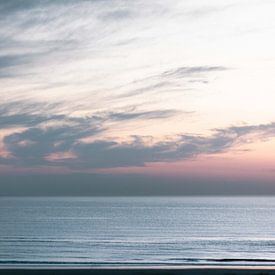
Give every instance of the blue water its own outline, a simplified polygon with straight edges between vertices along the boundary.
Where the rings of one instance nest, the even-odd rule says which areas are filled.
[[[41,198],[0,198],[0,265],[53,266],[59,265],[78,266],[133,266],[200,265],[204,264],[219,265],[275,265],[275,198],[261,197],[246,198],[204,197],[102,197],[98,198],[78,197],[45,197]]]

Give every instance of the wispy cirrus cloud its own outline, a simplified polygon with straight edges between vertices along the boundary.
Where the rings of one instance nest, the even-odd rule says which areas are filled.
[[[205,66],[185,66],[181,64],[175,68],[168,64],[159,70],[156,65],[147,70],[153,62],[144,58],[136,58],[136,50],[141,47],[148,50],[149,57],[151,50],[151,43],[158,38],[160,30],[160,15],[169,23],[171,16],[181,18],[173,5],[160,1],[152,3],[145,3],[141,1],[135,1],[130,4],[123,1],[62,1],[24,1],[16,0],[0,4],[1,21],[0,40],[1,55],[0,60],[0,77],[5,79],[1,88],[6,98],[14,97],[14,90],[27,100],[39,100],[41,96],[49,102],[61,101],[59,97],[66,98],[65,106],[70,101],[85,105],[85,114],[88,108],[98,107],[99,111],[104,113],[106,104],[111,105],[113,109],[122,108],[121,99],[124,98],[124,106],[133,105],[133,96],[137,95],[141,98],[139,103],[147,103],[149,98],[145,96],[150,94],[150,99],[158,104],[160,92],[162,95],[161,100],[165,102],[172,92],[182,89],[187,89],[195,83],[179,80],[179,73],[182,78],[195,77],[204,77],[208,80],[207,74],[220,72],[222,67],[209,65]],[[119,66],[127,56],[129,67]],[[75,112],[83,112],[81,108],[74,106]],[[150,111],[158,111],[155,105]],[[174,109],[172,105],[165,109]],[[187,9],[194,10],[193,6]]]
[[[187,66],[185,67],[179,67],[171,69],[161,72],[158,74],[141,79],[136,80],[126,86],[128,91],[119,95],[119,97],[123,97],[138,96],[145,94],[161,93],[163,94],[166,92],[170,93],[176,90],[182,90],[189,89],[193,86],[189,85],[196,82],[207,84],[208,83],[207,78],[208,80],[210,74],[223,72],[231,69],[226,67],[220,66]]]
[[[202,5],[200,1],[120,1],[101,0],[91,1],[59,0],[55,1],[13,0],[0,2],[0,75],[1,81],[0,128],[1,146],[5,149],[0,161],[8,165],[21,167],[58,166],[80,171],[84,169],[129,166],[142,166],[149,162],[174,161],[193,158],[199,155],[220,153],[250,142],[249,136],[255,135],[255,139],[274,136],[274,123],[258,124],[262,121],[272,121],[273,106],[268,110],[236,119],[233,112],[244,108],[235,108],[235,102],[250,102],[255,89],[246,85],[232,86],[238,79],[240,84],[244,75],[251,80],[251,75],[239,60],[254,60],[257,43],[250,43],[252,49],[247,49],[247,40],[232,41],[239,25],[244,33],[252,26],[257,27],[259,20],[250,22],[248,18],[257,18],[258,10],[246,1],[227,1],[223,3],[217,0]],[[270,46],[270,32],[262,32],[260,42]],[[226,127],[241,120],[249,122],[251,126]],[[208,135],[204,125],[220,126]],[[190,118],[193,113],[201,115],[183,123],[182,116]],[[241,7],[239,12],[234,13],[235,19],[233,25],[231,10]],[[235,65],[243,69],[242,74],[234,74]],[[251,111],[258,104],[260,95],[251,106]],[[263,11],[272,10],[257,3]],[[256,63],[255,67],[264,68],[265,64]],[[142,136],[150,135],[150,144]],[[273,55],[273,46],[270,51],[260,51]],[[250,16],[243,17],[243,12],[248,12]],[[217,116],[221,110],[225,112],[222,116]],[[220,77],[224,77],[222,81],[215,82]],[[274,93],[269,91],[270,100]],[[192,91],[186,97],[185,91]],[[187,135],[188,131],[198,133]]]
[[[190,77],[213,72],[223,71],[228,70],[228,68],[220,66],[195,66],[193,67],[180,67],[175,69],[169,70],[166,71],[162,73],[161,77],[166,78],[177,78]]]
[[[69,123],[79,123],[87,127],[86,122],[97,124],[102,124],[107,121],[121,121],[145,119],[162,119],[172,117],[178,115],[182,111],[168,109],[147,111],[141,110],[135,106],[130,106],[126,108],[116,109],[108,111],[96,111],[92,112],[88,115],[82,116],[73,116],[68,113],[59,113],[62,109],[62,103],[60,102],[53,103],[33,102],[22,101],[18,100],[2,104],[0,104],[0,125],[2,129],[16,127],[38,127],[40,124],[52,122],[56,121],[62,124]],[[184,114],[188,114],[191,112],[184,112]]]

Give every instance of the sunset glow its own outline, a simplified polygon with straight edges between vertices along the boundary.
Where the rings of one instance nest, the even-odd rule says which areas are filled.
[[[253,180],[273,182],[275,170],[275,103],[274,52],[275,42],[274,1],[225,1],[213,0],[203,3],[199,1],[113,1],[106,5],[105,1],[47,1],[43,5],[38,1],[31,5],[1,5],[0,101],[0,174],[74,173],[133,174],[176,176],[194,176],[224,180]]]

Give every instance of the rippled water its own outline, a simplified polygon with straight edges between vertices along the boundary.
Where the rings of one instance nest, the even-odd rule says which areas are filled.
[[[176,265],[197,264],[239,265],[246,264],[275,265],[275,198],[255,197],[251,198],[183,197],[127,197],[122,198],[102,197],[98,198],[78,197],[45,197],[41,198],[0,198],[0,265],[82,265],[86,266],[111,265]]]

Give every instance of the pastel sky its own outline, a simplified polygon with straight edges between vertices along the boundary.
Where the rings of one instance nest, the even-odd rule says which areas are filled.
[[[132,0],[78,0],[39,1],[35,0],[0,1],[0,171],[1,175],[14,174],[56,174],[85,173],[161,175],[182,177],[195,175],[204,178],[247,180],[252,179],[271,183],[275,175],[275,22],[274,18],[275,4],[274,0]]]

